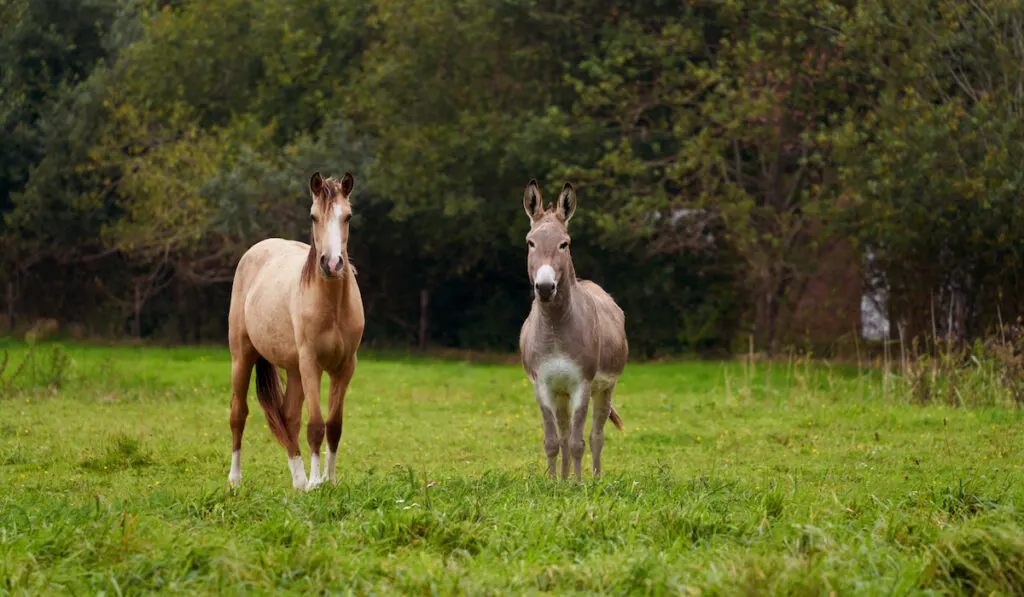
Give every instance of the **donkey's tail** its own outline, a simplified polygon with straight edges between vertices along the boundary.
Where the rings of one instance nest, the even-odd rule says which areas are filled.
[[[611,407],[609,415],[609,418],[614,425],[621,431],[623,430],[623,422],[620,416],[614,408],[615,407]]]
[[[287,429],[284,423],[282,410],[284,397],[279,375],[275,367],[268,361],[260,355],[255,364],[256,382],[256,392],[258,400],[265,413],[270,431],[284,447],[288,449],[289,439]]]

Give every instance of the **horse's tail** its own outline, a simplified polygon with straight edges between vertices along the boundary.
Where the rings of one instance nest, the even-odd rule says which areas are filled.
[[[621,431],[623,430],[623,422],[620,416],[614,408],[615,407],[610,407],[609,418],[614,425]]]
[[[289,447],[290,440],[286,426],[284,422],[282,412],[284,397],[279,375],[275,367],[261,355],[255,362],[256,384],[256,392],[258,400],[265,413],[270,431],[285,448]]]

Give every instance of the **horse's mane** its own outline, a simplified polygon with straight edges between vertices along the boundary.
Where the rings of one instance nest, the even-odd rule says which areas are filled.
[[[317,251],[315,241],[311,233],[310,242],[310,248],[307,254],[307,257],[302,270],[300,279],[303,286],[311,285],[315,280],[317,265]]]

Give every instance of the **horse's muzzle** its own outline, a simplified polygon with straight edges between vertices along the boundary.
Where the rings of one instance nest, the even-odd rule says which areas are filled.
[[[338,258],[332,259],[325,256],[321,256],[319,263],[322,274],[327,278],[338,278],[345,265],[345,258]]]

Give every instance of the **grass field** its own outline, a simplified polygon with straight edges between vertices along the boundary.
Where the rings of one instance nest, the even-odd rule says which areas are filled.
[[[520,367],[364,353],[347,399],[338,483],[307,494],[292,492],[283,449],[272,440],[254,397],[243,448],[243,485],[231,490],[226,484],[230,458],[228,352],[222,348],[187,349],[69,346],[70,363],[49,371],[50,346],[40,345],[36,367],[26,367],[0,397],[0,592],[12,594],[266,593],[399,594],[903,595],[1024,594],[1023,413],[1010,407],[960,408],[909,405],[883,391],[878,374],[846,369],[688,362],[629,365],[614,401],[625,422],[625,433],[608,426],[602,479],[585,475],[583,484],[546,479],[539,414]],[[27,347],[9,343],[9,378]]]

